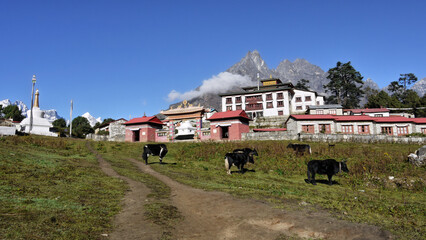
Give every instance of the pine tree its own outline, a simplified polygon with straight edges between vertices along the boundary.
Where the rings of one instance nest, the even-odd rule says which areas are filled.
[[[331,92],[331,96],[327,99],[327,103],[332,103],[341,105],[345,108],[355,108],[359,107],[360,99],[364,93],[361,88],[362,88],[363,83],[361,74],[352,67],[350,62],[345,63],[337,62],[336,67],[329,69],[327,78],[331,81],[326,85],[324,85],[326,92]]]

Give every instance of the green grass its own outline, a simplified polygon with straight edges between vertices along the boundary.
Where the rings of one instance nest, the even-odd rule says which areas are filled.
[[[202,189],[223,191],[242,197],[261,199],[269,201],[279,208],[304,209],[326,209],[336,217],[352,221],[376,225],[388,230],[400,238],[419,239],[426,234],[425,227],[426,213],[425,204],[426,200],[425,167],[419,168],[408,163],[407,155],[421,146],[415,145],[383,144],[362,144],[340,143],[333,149],[328,149],[328,144],[320,143],[311,143],[313,154],[299,157],[286,148],[288,142],[282,141],[254,141],[250,142],[234,142],[218,143],[214,142],[192,143],[178,143],[168,144],[169,152],[164,161],[172,164],[163,165],[155,164],[151,165],[155,170],[167,175],[183,183]],[[315,186],[305,183],[306,175],[306,164],[309,160],[332,158],[339,160],[347,160],[350,172],[341,174],[332,178],[339,183],[332,186],[321,184]],[[255,160],[255,165],[247,165],[248,171],[243,174],[234,172],[230,177],[224,169],[224,154],[240,147],[255,147],[260,154]],[[143,144],[132,144],[133,150],[125,149],[122,153],[134,158],[140,159],[140,155]],[[326,180],[326,176],[319,175],[317,179]],[[158,157],[151,157],[149,161],[158,161]],[[393,176],[396,180],[390,181],[388,176]],[[238,170],[233,166],[232,171]]]
[[[0,139],[0,239],[98,239],[102,233],[108,232],[111,228],[111,219],[120,210],[120,200],[126,187],[121,181],[108,177],[100,171],[96,159],[87,151],[83,141],[71,141],[60,139],[37,137],[9,137]]]

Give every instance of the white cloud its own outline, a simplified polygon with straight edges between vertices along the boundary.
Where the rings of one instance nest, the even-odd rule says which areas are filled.
[[[204,80],[202,84],[199,89],[188,91],[184,93],[180,93],[173,89],[168,95],[167,101],[172,102],[178,100],[189,100],[207,93],[222,93],[236,86],[246,86],[250,85],[251,81],[249,77],[230,73],[228,72],[222,72],[217,75],[210,78],[211,79]]]

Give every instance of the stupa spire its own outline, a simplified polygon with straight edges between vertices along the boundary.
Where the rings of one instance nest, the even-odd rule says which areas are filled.
[[[39,107],[37,108],[41,107],[39,105],[39,91],[37,88],[35,95],[35,102],[34,107]]]

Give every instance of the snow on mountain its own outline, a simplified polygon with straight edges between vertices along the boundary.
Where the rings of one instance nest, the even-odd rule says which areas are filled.
[[[2,108],[4,108],[12,104],[10,100],[9,99],[5,99],[5,100],[0,101],[0,106],[1,104]]]
[[[94,127],[97,122],[101,123],[102,122],[100,117],[99,116],[96,120],[93,116],[91,116],[89,112],[87,112],[81,116],[85,118],[90,122],[88,123],[92,126],[90,127]]]
[[[45,113],[44,118],[48,119],[49,122],[52,122],[58,119],[63,118],[58,115],[56,110],[52,109],[50,110],[44,110]]]
[[[0,105],[4,108],[10,105],[17,105],[19,109],[20,110],[21,110],[23,116],[27,117],[27,113],[29,109],[23,101],[18,100],[13,103],[8,99],[6,99],[1,101],[0,100]],[[52,122],[60,118],[61,118],[57,113],[57,111],[53,109],[49,110],[44,110],[45,113],[44,118],[45,118],[50,122]]]
[[[27,117],[27,111],[29,110],[27,106],[21,101],[18,100],[14,102],[13,105],[17,105],[19,109],[20,110],[21,110],[23,116]]]

